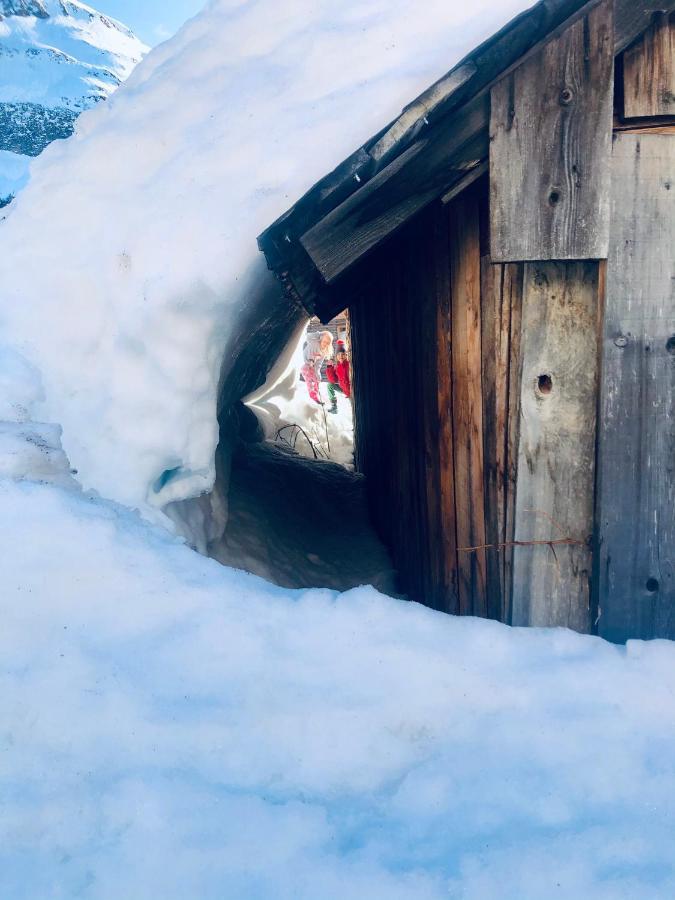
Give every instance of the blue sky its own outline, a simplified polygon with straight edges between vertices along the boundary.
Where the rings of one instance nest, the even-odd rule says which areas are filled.
[[[153,46],[174,34],[182,24],[205,6],[207,0],[87,0],[88,4],[99,11],[121,21],[132,29],[142,40]]]

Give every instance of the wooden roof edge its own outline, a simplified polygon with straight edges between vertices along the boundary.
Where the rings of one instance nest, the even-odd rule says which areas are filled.
[[[258,236],[258,247],[274,258],[275,242],[271,239],[272,233],[281,232],[291,240],[358,189],[415,141],[421,130],[467,100],[498,74],[501,68],[506,68],[533,44],[579,8],[583,7],[588,0],[540,0],[535,6],[520,13],[502,28],[475,48],[414,100],[405,106],[398,116],[314,185],[292,206]]]
[[[589,0],[541,0],[535,6],[521,13],[467,55],[445,75],[404,108],[401,114],[319,181],[258,237],[258,246],[265,255],[268,265],[286,284],[300,282],[293,289],[295,301],[299,298],[309,313],[316,314],[323,304],[321,299],[323,280],[303,247],[300,265],[297,258],[301,238],[344,203],[366,187],[376,175],[386,169],[424,136],[431,136],[442,122],[444,132],[452,123],[452,114],[471,106],[471,100],[516,63],[534,47],[547,39],[561,26],[589,5]],[[615,55],[621,52],[649,27],[653,13],[675,10],[675,0],[615,0]],[[296,280],[292,275],[293,271],[300,273]]]

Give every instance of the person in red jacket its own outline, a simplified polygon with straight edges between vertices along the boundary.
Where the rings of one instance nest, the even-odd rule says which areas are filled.
[[[338,341],[336,345],[336,360],[335,364],[329,364],[326,369],[326,373],[328,381],[328,393],[331,404],[328,411],[331,413],[337,413],[337,392],[343,393],[346,398],[350,398],[351,392],[350,366],[349,361],[343,341]]]

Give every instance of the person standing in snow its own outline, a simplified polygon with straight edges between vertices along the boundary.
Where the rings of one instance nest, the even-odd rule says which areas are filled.
[[[314,332],[307,335],[307,340],[303,348],[304,363],[300,371],[307,386],[310,399],[319,404],[323,404],[320,394],[321,366],[326,359],[332,356],[332,348],[333,336],[328,330],[320,332]]]
[[[330,413],[337,413],[337,391],[341,392],[349,400],[351,392],[350,366],[344,343],[339,340],[336,345],[336,361],[335,365],[331,364],[327,366],[326,372],[328,380],[328,392],[331,403],[329,410]]]

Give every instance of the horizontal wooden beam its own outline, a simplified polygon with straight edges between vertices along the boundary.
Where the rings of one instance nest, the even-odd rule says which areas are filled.
[[[485,160],[476,164],[445,193],[441,199],[442,204],[446,205],[477,180],[484,175],[488,173],[489,167],[488,161]]]
[[[487,125],[489,114],[488,95],[484,94],[469,104],[459,121],[449,121],[435,129],[433,135],[414,144],[361,189],[302,236],[301,242],[325,281],[330,284],[356,261],[450,186],[487,155]]]

